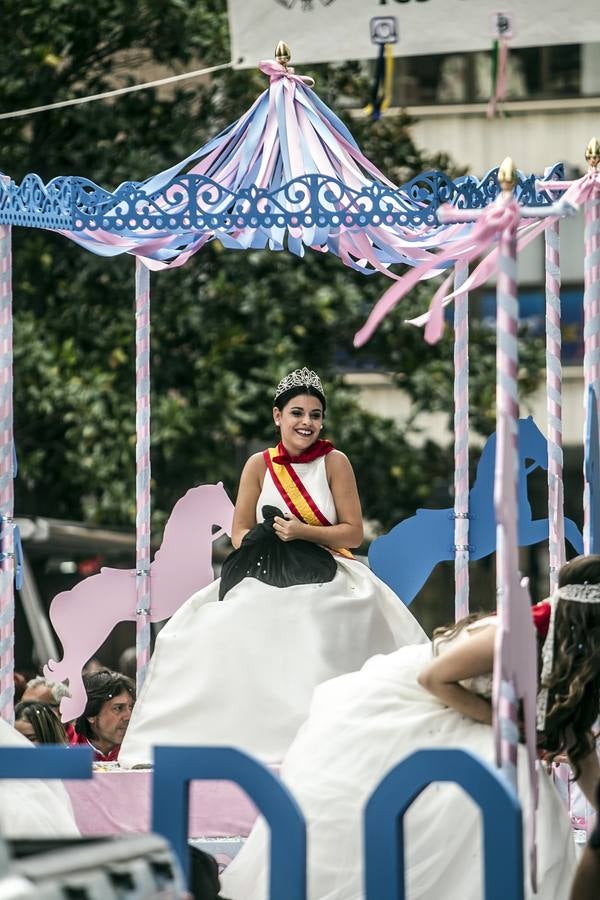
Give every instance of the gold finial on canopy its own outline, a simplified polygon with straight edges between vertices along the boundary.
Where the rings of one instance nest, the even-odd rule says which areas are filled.
[[[500,165],[498,172],[498,183],[504,196],[511,196],[514,189],[517,183],[517,170],[512,158],[507,156]]]
[[[287,43],[283,41],[279,41],[276,47],[275,52],[275,60],[286,68],[291,58],[291,51]]]
[[[585,158],[591,170],[595,170],[598,168],[600,161],[600,140],[596,137],[592,137],[586,148],[585,154]]]

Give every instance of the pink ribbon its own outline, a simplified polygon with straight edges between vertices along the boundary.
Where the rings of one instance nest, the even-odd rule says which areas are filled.
[[[459,259],[466,264],[483,253],[496,238],[498,233],[519,219],[519,207],[515,200],[503,201],[491,205],[482,212],[469,235],[465,238],[458,240],[440,253],[431,254],[430,258],[408,272],[386,291],[371,312],[365,324],[355,335],[354,345],[360,347],[368,341],[381,322],[404,296],[422,279],[432,274],[438,274],[443,266]],[[451,279],[449,275],[436,293],[432,301],[428,318],[432,323],[425,338],[431,343],[439,339],[443,325],[443,305]],[[471,288],[478,267],[457,293],[462,293]],[[493,268],[493,264],[485,266],[486,278]],[[441,209],[454,210],[447,205]]]
[[[445,295],[442,302],[445,307],[460,293],[474,290],[484,284],[497,267],[498,248],[494,248],[474,270],[472,274],[464,284],[460,290]],[[530,222],[526,224],[521,224],[518,231],[517,248],[519,252],[531,242],[540,232],[544,226],[543,222]],[[431,309],[423,314],[412,319],[405,320],[407,323],[418,327],[426,326],[431,316]],[[435,343],[434,339],[429,343]]]
[[[274,60],[264,60],[259,63],[259,69],[269,76],[271,83],[280,79],[285,78],[292,82],[297,82],[310,87],[314,86],[315,82],[310,76],[306,76],[296,75],[293,67],[285,66]]]
[[[552,188],[556,187],[567,186],[567,189],[562,198],[563,202],[567,202],[575,205],[579,205],[592,198],[600,191],[600,172],[596,170],[591,170],[580,178],[573,182],[550,182]]]

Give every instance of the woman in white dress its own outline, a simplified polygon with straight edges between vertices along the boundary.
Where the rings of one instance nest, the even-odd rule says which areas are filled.
[[[0,837],[9,838],[43,838],[80,836],[76,825],[69,796],[62,782],[57,780],[32,780],[7,779],[0,781]],[[0,747],[21,747],[35,753],[32,742],[15,730],[5,721],[0,718]]]
[[[280,762],[307,714],[313,690],[321,682],[359,667],[374,653],[388,653],[403,645],[427,642],[425,633],[397,596],[366,567],[343,548],[360,546],[363,536],[361,509],[352,467],[346,456],[320,437],[326,405],[321,382],[316,374],[304,367],[285,376],[275,392],[273,417],[281,435],[279,446],[251,456],[242,472],[231,537],[236,551],[225,565],[222,579],[193,595],[176,613],[159,635],[144,686],[138,699],[118,759],[123,767],[152,763],[153,744],[193,744],[234,745],[271,764]]]
[[[467,620],[435,637],[433,648],[422,644],[370,659],[360,671],[334,679],[316,688],[309,716],[286,756],[280,775],[302,808],[308,827],[308,900],[363,900],[363,817],[365,804],[387,771],[414,751],[426,747],[463,747],[494,763],[490,697],[496,624],[494,616],[475,621]],[[534,619],[543,651],[542,685],[548,692],[545,730],[541,738],[549,758],[567,753],[579,784],[592,803],[600,772],[592,731],[600,709],[600,555],[576,558],[561,569],[558,592],[547,602],[534,606]],[[482,888],[480,816],[477,808],[456,785],[436,784],[426,789],[404,816],[407,900],[481,900]],[[538,822],[538,900],[567,900],[574,869],[574,849],[569,816],[548,775],[541,771]],[[266,900],[268,893],[268,827],[259,819],[243,849],[222,876],[222,894],[232,900]],[[521,799],[528,798],[525,747],[520,747],[519,784]],[[526,897],[532,898],[529,877],[525,879]]]

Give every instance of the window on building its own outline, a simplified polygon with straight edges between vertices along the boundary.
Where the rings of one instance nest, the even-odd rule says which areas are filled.
[[[400,106],[487,102],[492,92],[492,51],[479,51],[470,53],[407,57],[398,58],[395,63],[394,86],[394,104]],[[508,55],[507,88],[507,100],[574,98],[581,95],[600,94],[600,66],[597,61],[600,51],[598,45],[567,44],[547,47],[511,48]]]

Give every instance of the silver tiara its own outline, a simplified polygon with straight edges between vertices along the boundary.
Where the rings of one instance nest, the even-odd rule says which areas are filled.
[[[324,392],[320,378],[313,370],[309,370],[306,366],[295,370],[286,375],[279,383],[275,392],[274,401],[285,392],[295,387],[311,387],[316,389],[320,394],[324,396]]]
[[[542,669],[540,677],[541,688],[537,696],[536,713],[536,726],[538,731],[543,731],[545,726],[549,696],[548,688],[544,686],[547,682],[551,674],[554,660],[555,636],[555,622],[556,608],[559,600],[591,604],[600,603],[600,584],[589,584],[585,582],[577,584],[568,584],[558,588],[549,599],[551,610],[548,632],[542,648]]]
[[[559,598],[571,601],[585,603],[600,603],[600,584],[595,584],[584,583],[580,584],[568,584],[558,588],[557,593]]]

